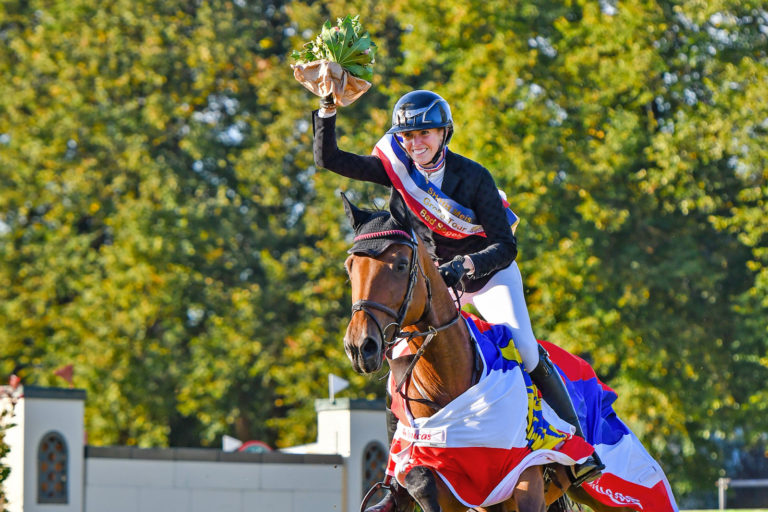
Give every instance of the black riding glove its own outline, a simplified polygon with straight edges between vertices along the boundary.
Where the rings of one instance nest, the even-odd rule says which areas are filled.
[[[449,262],[443,264],[438,267],[439,272],[446,285],[450,288],[454,288],[468,271],[464,268],[464,256],[457,256]]]
[[[320,103],[321,108],[328,109],[333,109],[336,107],[334,98],[333,94],[329,94],[321,98]]]

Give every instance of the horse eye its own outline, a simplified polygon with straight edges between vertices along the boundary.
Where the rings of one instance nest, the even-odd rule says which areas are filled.
[[[396,261],[395,268],[397,272],[403,272],[407,270],[408,268],[408,262],[405,258],[401,258]]]

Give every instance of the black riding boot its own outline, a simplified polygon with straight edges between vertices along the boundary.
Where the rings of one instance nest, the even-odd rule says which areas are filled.
[[[382,500],[373,506],[366,508],[364,512],[398,512],[406,510],[409,504],[412,503],[412,499],[408,493],[408,491],[398,484],[393,477],[389,483],[390,489]],[[386,421],[388,441],[391,446],[395,431],[396,431],[398,420],[389,407],[391,402],[387,395]]]
[[[539,346],[539,364],[529,374],[533,382],[541,392],[544,399],[559,417],[575,427],[577,435],[584,438],[583,431],[573,404],[562,379],[550,359],[546,350]],[[602,471],[605,467],[595,451],[584,463],[575,465],[571,469],[572,486],[579,486],[583,483],[593,481],[600,477]]]

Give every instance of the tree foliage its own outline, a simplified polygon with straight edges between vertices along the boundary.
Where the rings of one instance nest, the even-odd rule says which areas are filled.
[[[213,445],[225,434],[284,446],[314,439],[313,398],[323,396],[329,371],[352,380],[351,393],[371,397],[383,393],[379,381],[352,375],[340,345],[350,302],[342,266],[349,234],[337,193],[343,188],[359,202],[382,205],[383,187],[350,182],[312,165],[310,111],[318,101],[292,80],[289,57],[328,20],[356,13],[378,47],[372,90],[338,115],[340,147],[366,154],[386,128],[395,99],[412,88],[433,88],[451,103],[457,128],[451,148],[488,166],[524,221],[518,229],[521,264],[535,333],[591,359],[600,375],[620,393],[619,412],[662,462],[679,495],[706,498],[720,470],[729,471],[730,447],[754,450],[764,445],[768,418],[768,255],[766,229],[768,96],[768,12],[759,3],[739,1],[485,1],[361,2],[167,1],[32,1],[0,4],[0,348],[0,376],[18,372],[28,384],[57,384],[52,371],[68,363],[75,366],[74,384],[88,390],[87,427],[91,444]]]
[[[18,380],[14,385],[0,386],[0,460],[6,459],[11,450],[5,439],[6,432],[15,426],[14,420],[15,408],[20,397],[20,392],[22,388],[18,388]],[[10,467],[0,463],[0,512],[7,512],[7,488],[5,483],[9,476],[11,471]]]

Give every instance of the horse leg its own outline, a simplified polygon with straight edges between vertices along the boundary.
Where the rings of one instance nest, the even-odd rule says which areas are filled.
[[[560,464],[553,464],[546,467],[549,469],[548,475],[549,477],[545,484],[545,501],[548,506],[564,495],[565,495],[571,485],[569,476],[565,467]]]
[[[515,501],[518,512],[546,512],[546,507],[543,475],[541,466],[530,466],[523,471],[513,492],[513,497]]]

